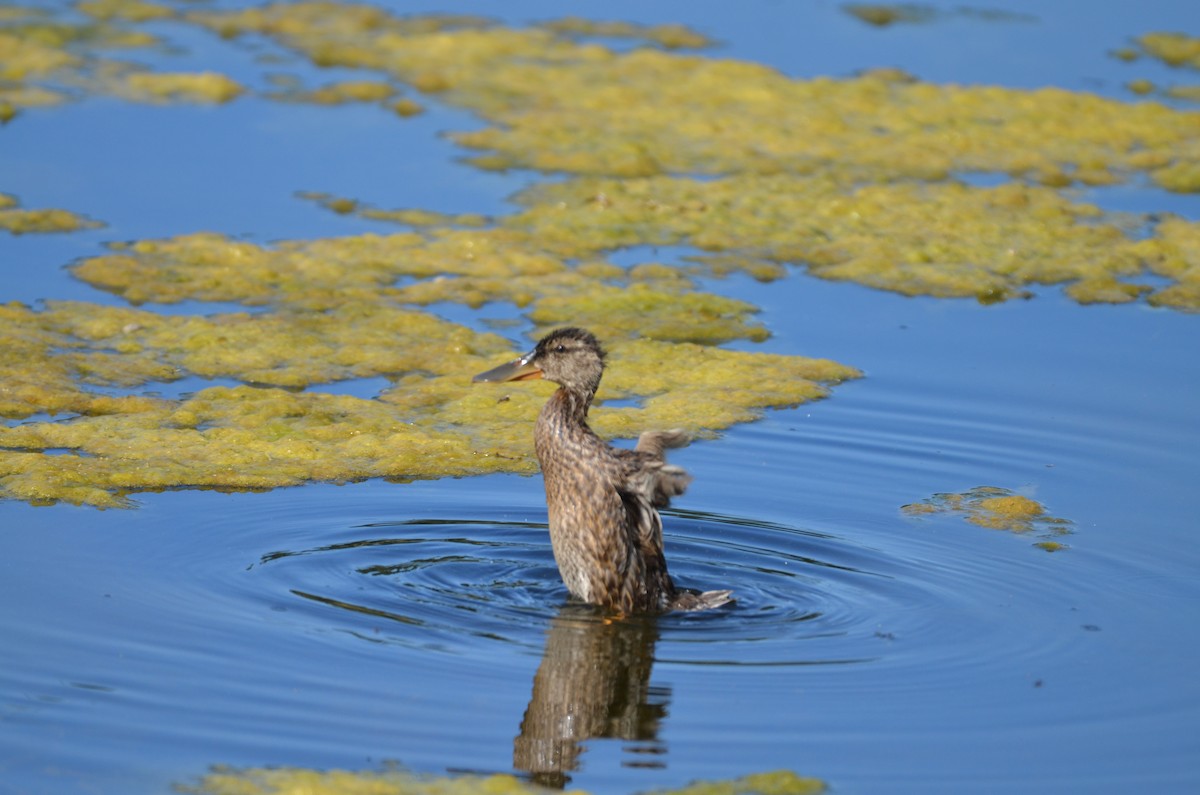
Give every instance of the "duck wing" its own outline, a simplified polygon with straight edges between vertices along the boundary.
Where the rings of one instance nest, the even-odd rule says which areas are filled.
[[[619,449],[614,450],[623,464],[625,490],[643,495],[655,509],[668,507],[671,499],[684,493],[692,478],[683,468],[666,463],[665,450],[683,447],[690,443],[690,437],[684,431],[677,429],[668,431],[649,431],[642,433],[635,450]]]
[[[691,478],[682,468],[667,463],[664,454],[666,449],[685,445],[689,439],[681,432],[643,432],[636,449],[612,449],[619,469],[614,485],[624,507],[626,516],[625,526],[632,546],[637,550],[636,557],[644,568],[642,580],[646,590],[640,597],[649,609],[664,609],[675,595],[675,587],[669,575],[663,549],[662,521],[658,509],[668,506],[671,498],[684,492]]]
[[[667,463],[664,451],[686,446],[691,438],[682,430],[643,432],[634,450],[614,449],[623,467],[623,477],[618,489],[626,509],[629,527],[636,532],[636,541],[647,564],[648,574],[659,577],[665,584],[662,591],[664,601],[657,606],[661,609],[688,611],[701,611],[715,608],[734,601],[731,590],[698,591],[676,587],[669,577],[663,552],[662,521],[657,509],[667,507],[671,499],[684,493],[692,478],[683,468]]]

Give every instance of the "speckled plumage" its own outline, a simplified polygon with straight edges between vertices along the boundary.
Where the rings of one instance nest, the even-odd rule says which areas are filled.
[[[683,469],[666,463],[665,449],[687,445],[688,437],[681,431],[645,432],[634,450],[613,448],[589,429],[586,415],[601,379],[605,354],[594,336],[582,329],[566,328],[550,333],[525,357],[475,377],[475,381],[499,381],[541,377],[561,385],[540,412],[535,428],[535,447],[544,478],[552,546],[560,574],[573,596],[623,614],[648,611],[708,609],[730,601],[730,591],[695,592],[676,588],[668,572],[663,550],[662,523],[657,509],[668,505],[671,498],[683,493],[691,479]]]

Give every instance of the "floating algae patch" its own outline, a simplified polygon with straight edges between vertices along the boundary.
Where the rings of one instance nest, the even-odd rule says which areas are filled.
[[[139,22],[155,21],[174,17],[176,13],[170,6],[144,0],[83,0],[75,4],[75,10],[98,19],[107,20],[118,19]]]
[[[1144,258],[1150,270],[1160,276],[1175,282],[1149,295],[1148,301],[1153,305],[1191,311],[1200,310],[1200,224],[1175,217],[1167,217],[1157,224],[1155,236],[1137,243],[1138,254]]]
[[[76,9],[85,17],[45,14],[34,16],[0,17],[0,121],[9,121],[20,109],[55,104],[87,92],[109,94],[140,102],[170,102],[224,103],[241,94],[246,89],[227,76],[208,71],[194,72],[154,72],[109,58],[110,50],[161,46],[160,38],[132,26],[174,17],[176,12],[167,6],[134,0],[98,0],[77,4]]]
[[[506,774],[445,776],[425,776],[398,769],[377,772],[325,771],[297,768],[216,768],[197,784],[179,786],[181,791],[198,795],[283,795],[302,792],[309,795],[536,795],[553,791]],[[738,778],[695,782],[678,789],[653,791],[652,795],[815,795],[825,791],[825,783],[818,779],[799,776],[792,771],[780,770],[743,776]],[[579,795],[586,795],[584,790],[568,790]]]
[[[272,92],[263,95],[270,99],[326,105],[340,105],[354,103],[380,103],[393,97],[397,92],[396,88],[387,82],[375,80],[347,80],[327,84],[314,89],[304,89],[298,86],[286,86],[284,90]]]
[[[836,164],[853,180],[940,179],[960,171],[1001,172],[1057,184],[1114,180],[1200,159],[1196,115],[1152,103],[1124,103],[1089,94],[1050,88],[1033,91],[985,86],[960,86],[889,80],[870,75],[852,79],[793,79],[762,65],[643,48],[620,53],[580,38],[570,25],[517,29],[444,17],[401,18],[372,7],[323,3],[273,4],[237,12],[196,11],[187,18],[227,35],[265,34],[322,65],[374,69],[484,117],[493,126],[453,136],[463,145],[488,152],[475,162],[491,168],[523,168],[632,177],[666,173],[807,173],[821,164]]]
[[[47,77],[56,72],[81,65],[81,58],[65,50],[66,37],[49,35],[31,35],[31,31],[47,29],[26,25],[0,28],[0,80],[16,82]]]
[[[389,222],[410,227],[462,227],[481,228],[491,225],[489,217],[476,213],[451,214],[416,208],[383,209],[367,206],[354,199],[336,196],[322,192],[306,191],[297,194],[299,198],[316,202],[326,209],[336,213],[345,215],[352,214],[365,219]]]
[[[73,275],[94,286],[114,293],[133,303],[174,303],[186,300],[238,302],[251,306],[284,303],[311,309],[321,309],[355,300],[375,300],[399,275],[433,275],[441,271],[433,262],[414,263],[411,257],[426,241],[418,235],[408,234],[283,243],[270,248],[212,233],[197,233],[166,239],[111,245],[113,253],[84,259],[73,267]]]
[[[1175,99],[1185,100],[1191,102],[1200,102],[1200,85],[1193,84],[1191,85],[1182,85],[1170,86],[1163,91],[1164,95]]]
[[[1006,10],[984,7],[958,6],[951,9],[941,9],[930,5],[910,3],[872,4],[847,3],[842,6],[843,11],[860,20],[877,27],[887,27],[894,24],[921,24],[955,18],[965,18],[988,22],[1018,22],[1026,23],[1038,21],[1035,16]]]
[[[383,299],[420,306],[449,301],[475,307],[502,300],[527,309],[531,319],[542,325],[587,324],[606,336],[643,335],[659,339],[713,343],[736,339],[764,340],[766,331],[750,319],[757,308],[743,302],[693,290],[688,280],[645,282],[640,271],[629,272],[594,258],[571,267],[564,259],[581,255],[596,256],[604,241],[590,248],[585,241],[518,229],[461,229],[437,227],[421,232],[306,241],[284,241],[270,248],[208,233],[115,246],[113,253],[85,259],[73,267],[75,276],[135,303],[169,303],[187,300],[226,301],[322,310],[355,300],[369,304]]]
[[[486,216],[476,213],[467,213],[449,214],[415,208],[385,209],[365,207],[357,211],[358,216],[365,219],[389,222],[410,227],[466,227],[481,228],[490,224],[490,219]]]
[[[602,21],[573,17],[566,17],[537,23],[539,27],[561,34],[580,37],[588,37],[639,40],[669,49],[698,49],[711,46],[716,43],[706,36],[686,26],[677,24],[644,25],[625,21]]]
[[[916,24],[929,22],[937,17],[937,10],[930,6],[914,4],[901,4],[844,4],[842,7],[845,12],[862,21],[878,27],[886,27],[893,24],[902,23]]]
[[[531,385],[501,400],[495,391],[471,386],[470,376],[512,355],[507,342],[384,300],[352,295],[337,303],[321,291],[322,310],[298,309],[283,300],[272,311],[195,317],[78,302],[50,302],[40,312],[18,304],[0,307],[0,416],[43,418],[0,428],[0,496],[39,504],[64,501],[107,507],[126,505],[129,493],[172,488],[267,489],[318,480],[340,482],[376,477],[406,480],[498,472],[534,472],[530,428],[550,384]],[[634,398],[634,406],[595,409],[594,422],[600,433],[631,437],[651,427],[684,427],[700,436],[760,416],[764,408],[789,406],[826,396],[829,386],[860,373],[832,362],[625,338],[612,337],[612,367],[600,399]],[[234,379],[243,386],[206,388],[177,400],[108,393],[193,376]],[[386,375],[394,384],[375,400],[320,392],[322,382]]]
[[[18,200],[13,195],[0,193],[0,228],[16,235],[31,233],[71,232],[102,227],[102,223],[91,220],[67,210],[59,209],[20,209]]]
[[[626,286],[597,286],[583,294],[568,294],[546,297],[536,302],[528,316],[541,327],[571,324],[602,328],[626,336],[638,334],[651,339],[716,344],[740,338],[761,341],[769,337],[765,327],[747,322],[748,315],[758,310],[746,302],[711,294],[688,292],[669,292],[644,284]]]
[[[1200,38],[1177,32],[1152,32],[1136,37],[1135,42],[1142,53],[1159,60],[1170,66],[1200,69]]]
[[[902,510],[905,514],[916,518],[937,514],[955,514],[978,526],[1021,534],[1035,533],[1043,539],[1034,545],[1047,551],[1057,551],[1067,547],[1054,539],[1070,533],[1072,524],[1069,520],[1048,515],[1042,505],[1034,500],[997,487],[978,487],[962,493],[939,493],[924,501],[903,506]]]
[[[786,263],[804,266],[814,275],[915,295],[974,297],[987,302],[1028,295],[1033,284],[1068,284],[1070,296],[1084,303],[1139,301],[1186,310],[1200,308],[1189,289],[1138,282],[1147,265],[1122,229],[1094,207],[1071,202],[1061,188],[1150,179],[1168,191],[1200,191],[1200,115],[1151,102],[1127,103],[1054,88],[1033,91],[986,86],[936,85],[876,72],[849,79],[795,79],[758,64],[681,54],[670,47],[700,45],[703,39],[655,28],[564,20],[518,30],[468,16],[400,17],[373,6],[304,2],[266,5],[234,11],[193,10],[181,17],[225,36],[266,35],[319,64],[374,71],[378,78],[338,84],[328,97],[403,103],[383,96],[400,82],[481,116],[489,126],[455,136],[462,145],[478,151],[476,165],[595,175],[533,194],[539,206],[499,224],[547,236],[558,259],[582,261],[623,246],[683,242],[778,275]],[[547,277],[541,282],[450,270],[451,283],[435,281],[437,274],[399,273],[432,281],[404,286],[412,303],[511,301],[523,307],[543,297],[551,304],[535,311],[554,316],[553,281],[566,291],[570,276]],[[338,198],[326,207],[415,228],[479,227],[480,218],[430,216],[417,209],[380,210]],[[115,84],[159,84],[166,94],[144,91],[143,96],[221,102],[240,88],[218,80],[213,92],[168,89],[171,76],[118,72]],[[33,56],[29,69],[86,69],[66,44],[47,47],[45,67]],[[1009,174],[1017,184],[990,189],[957,184],[951,176],[960,173]],[[654,44],[619,52],[595,41],[607,37]],[[138,15],[105,12],[106,18],[126,22]],[[719,175],[717,180],[684,179],[681,174]]]
[[[777,770],[763,773],[751,774],[732,779],[708,780],[696,781],[678,789],[653,791],[648,795],[740,795],[744,793],[748,795],[817,795],[826,791],[826,784],[820,779],[800,776],[789,770]]]
[[[1026,295],[1031,284],[1065,284],[1069,296],[1082,303],[1123,303],[1147,296],[1151,304],[1193,311],[1200,309],[1196,288],[1200,262],[1200,224],[1168,215],[1153,226],[1150,236],[1136,241],[1128,232],[1128,219],[1067,198],[1052,188],[1014,183],[984,189],[959,183],[918,184],[903,182],[844,188],[834,175],[745,175],[705,181],[665,176],[634,179],[581,178],[530,188],[517,198],[527,210],[502,220],[505,225],[533,233],[544,245],[579,252],[643,245],[689,245],[719,255],[748,257],[748,263],[793,263],[822,278],[855,282],[908,295],[976,298],[986,303]],[[1173,281],[1164,287],[1136,282],[1146,272]]]
[[[463,87],[449,93],[448,101],[458,100],[495,122],[495,126],[453,136],[461,145],[490,152],[476,163],[487,168],[524,168],[633,177],[665,173],[807,173],[820,164],[836,164],[853,180],[940,179],[961,171],[998,172],[1049,184],[1105,184],[1145,171],[1158,181],[1162,167],[1197,160],[1197,115],[1150,103],[1128,104],[1091,95],[1050,88],[1035,91],[977,86],[944,86],[879,78],[793,80],[759,65],[638,50],[623,56],[538,67],[548,72],[535,82],[526,67],[500,65],[487,75],[478,100]],[[511,95],[510,82],[537,83],[538,113],[528,112],[533,96],[511,101],[511,107],[494,108],[493,94]]]
[[[247,383],[297,389],[328,382],[417,371],[436,374],[457,372],[454,356],[491,354],[504,347],[499,338],[474,334],[465,328],[423,313],[379,303],[348,303],[320,312],[229,313],[204,317],[159,314],[143,310],[98,306],[81,302],[50,302],[39,320],[87,346],[61,355],[86,383],[129,386],[165,379],[171,373],[198,375],[204,378],[234,377]]]
[[[134,72],[127,75],[114,87],[114,91],[131,99],[148,102],[184,101],[197,103],[220,104],[233,100],[246,91],[243,86],[225,75],[213,72],[173,73]]]

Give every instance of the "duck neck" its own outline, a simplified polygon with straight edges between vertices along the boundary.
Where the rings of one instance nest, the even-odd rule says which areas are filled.
[[[594,390],[588,391],[561,386],[554,396],[566,420],[582,424],[586,423],[588,411],[594,396]]]

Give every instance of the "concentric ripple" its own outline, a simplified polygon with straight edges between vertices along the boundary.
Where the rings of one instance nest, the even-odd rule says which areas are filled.
[[[301,612],[315,626],[334,626],[381,641],[466,653],[478,650],[480,643],[505,642],[540,648],[546,624],[570,598],[556,570],[545,522],[478,518],[503,512],[472,505],[472,516],[407,519],[358,525],[330,533],[320,546],[267,552],[252,568],[263,586],[283,599],[275,608]],[[832,536],[744,518],[678,511],[665,516],[666,549],[674,578],[681,586],[700,589],[733,588],[737,601],[729,607],[699,614],[669,614],[658,619],[661,628],[679,637],[706,641],[697,661],[715,663],[846,661],[843,654],[807,660],[800,641],[864,632],[874,617],[891,611],[887,603],[899,600],[897,585],[884,556]],[[763,642],[768,640],[775,659],[761,660]],[[530,516],[545,515],[531,508]]]
[[[672,510],[664,516],[668,561],[677,584],[696,589],[732,588],[737,602],[705,613],[673,613],[653,618],[657,661],[679,665],[796,666],[880,663],[902,668],[904,688],[935,688],[957,669],[999,667],[988,650],[1001,642],[1008,656],[1003,664],[1035,669],[1037,659],[1057,653],[1084,633],[1065,631],[1087,623],[1087,619],[1066,614],[1070,606],[1053,604],[1054,584],[1025,553],[990,557],[897,517],[890,546],[869,546],[858,538],[879,540],[878,529],[839,536],[742,517]],[[403,519],[327,529],[320,545],[267,552],[251,566],[250,590],[312,631],[342,631],[369,641],[485,659],[501,644],[541,654],[548,629],[566,613],[573,622],[607,622],[601,612],[573,606],[556,570],[544,521],[492,517],[544,517],[544,511],[470,505],[460,516]],[[1000,614],[1030,610],[1031,620],[1015,623]]]
[[[469,652],[480,641],[533,642],[543,615],[565,597],[547,541],[545,526],[529,522],[442,518],[425,518],[373,523],[351,527],[325,545],[304,549],[276,551],[263,555],[256,568],[278,588],[298,600],[285,607],[289,610],[300,610],[318,625],[331,623],[353,632],[369,632],[372,640],[396,642],[414,647]]]

